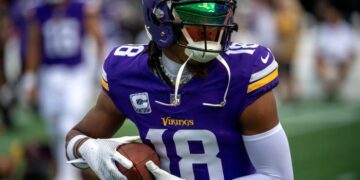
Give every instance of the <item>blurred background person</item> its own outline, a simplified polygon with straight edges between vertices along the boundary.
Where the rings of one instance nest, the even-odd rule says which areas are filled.
[[[12,104],[12,100],[13,94],[6,76],[5,69],[5,45],[7,40],[11,33],[11,22],[9,14],[10,1],[4,0],[0,0],[0,112],[2,115],[3,123],[5,127],[5,129],[9,129],[13,128],[13,121],[11,118],[10,112]],[[2,130],[1,125],[0,123],[0,131]]]
[[[56,161],[56,169],[55,179],[80,179],[79,174],[75,168],[66,163],[65,151],[64,150],[65,143],[64,139],[66,134],[77,121],[80,120],[89,107],[92,96],[93,83],[92,79],[94,72],[86,61],[83,49],[84,38],[86,34],[90,34],[95,40],[97,47],[97,59],[102,59],[103,40],[98,20],[98,14],[99,8],[97,3],[85,3],[74,0],[48,0],[34,9],[29,21],[28,28],[28,40],[26,66],[23,81],[23,87],[27,101],[34,104],[38,102],[40,113],[45,120],[46,127],[50,136],[52,150]]]
[[[0,107],[4,120],[5,124],[8,129],[13,129],[16,124],[13,119],[12,110],[16,105],[16,101],[19,100],[17,95],[18,93],[17,88],[19,84],[21,77],[24,71],[26,44],[26,23],[29,13],[30,9],[37,5],[40,0],[2,0],[1,3],[3,7],[1,11],[2,15],[1,16],[1,44],[0,81],[0,98]],[[9,48],[11,52],[9,54]]]
[[[131,42],[131,34],[123,28],[122,18],[122,14],[128,12],[126,11],[121,11],[121,9],[127,9],[128,5],[129,4],[125,1],[113,0],[103,0],[102,4],[101,13],[101,22],[103,26],[102,28],[106,39],[106,48],[109,52],[113,47],[119,46],[121,44],[126,44]]]
[[[277,39],[276,44],[273,50],[278,63],[279,63],[279,75],[281,82],[279,88],[280,91],[278,95],[283,102],[292,102],[297,99],[296,86],[296,81],[294,77],[293,67],[293,62],[297,48],[300,31],[301,18],[302,18],[300,3],[296,0],[274,0],[273,4],[275,11],[275,16],[277,32]]]
[[[28,38],[27,37],[27,21],[29,17],[31,10],[40,4],[42,0],[12,0],[8,12],[11,19],[11,26],[12,28],[11,37],[16,39],[18,42],[19,48],[19,52],[20,68],[19,67],[20,75],[18,76],[21,76],[24,70],[25,66],[26,53],[27,47],[26,47],[28,43],[27,42]]]
[[[140,32],[144,29],[142,16],[138,16],[138,8],[141,7],[141,1],[121,0],[102,0],[101,20],[103,25],[104,33],[106,37],[107,50],[109,51],[118,46],[125,44],[135,44],[134,40],[139,32]]]
[[[317,34],[316,45],[316,67],[317,75],[319,79],[326,96],[327,100],[331,101],[337,98],[338,94],[343,88],[345,82],[349,74],[351,65],[353,64],[356,53],[356,38],[351,25],[344,19],[340,10],[330,1],[319,1],[317,7],[322,21],[319,26]]]
[[[253,41],[252,43],[261,44],[267,47],[271,50],[273,51],[275,49],[277,42],[278,39],[277,34],[277,27],[274,8],[273,2],[270,0],[251,0],[249,6],[250,4],[250,11],[248,15],[248,21],[249,25],[248,25]],[[250,43],[248,42],[242,42],[245,43]]]
[[[16,175],[16,169],[19,165],[21,161],[22,155],[20,144],[15,138],[5,138],[5,134],[9,131],[13,130],[13,120],[10,114],[12,97],[12,91],[7,80],[6,74],[5,63],[5,49],[6,43],[8,39],[11,34],[11,20],[9,11],[10,5],[10,1],[4,0],[0,0],[0,147],[4,147],[0,151],[0,179],[15,179]]]
[[[273,4],[271,0],[240,0],[238,3],[238,9],[235,16],[235,20],[239,26],[239,30],[233,33],[232,38],[233,42],[239,42],[247,44],[253,43],[256,44],[261,44],[267,47],[272,50],[275,48],[277,41],[277,31],[275,15]]]

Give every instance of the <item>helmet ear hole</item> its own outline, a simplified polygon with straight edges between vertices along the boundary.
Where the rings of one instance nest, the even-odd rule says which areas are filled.
[[[162,49],[168,47],[174,43],[176,39],[173,28],[171,23],[167,23],[171,21],[171,13],[168,5],[166,3],[170,0],[142,0],[143,4],[143,11],[144,15],[145,27],[151,36],[153,42],[157,45],[159,49]]]

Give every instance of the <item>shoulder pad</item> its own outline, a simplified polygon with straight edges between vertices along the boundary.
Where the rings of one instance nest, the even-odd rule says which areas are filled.
[[[111,71],[115,71],[114,69],[118,68],[122,64],[128,62],[128,61],[133,59],[137,56],[141,54],[145,51],[147,46],[142,44],[129,44],[114,48],[109,54],[105,60],[102,67],[102,83],[101,81],[102,86],[105,90],[109,91],[109,87],[108,83],[109,77],[108,77],[111,72]]]
[[[247,91],[248,97],[248,104],[250,104],[263,95],[277,86],[279,82],[278,73],[278,64],[275,59],[272,53],[267,47],[259,46],[256,50],[252,59],[251,74]]]
[[[262,46],[259,46],[256,50],[252,59],[253,63],[251,71],[251,77],[249,83],[253,83],[266,77],[272,73],[276,73],[277,74],[278,63],[277,63],[273,54],[270,49],[267,48]]]

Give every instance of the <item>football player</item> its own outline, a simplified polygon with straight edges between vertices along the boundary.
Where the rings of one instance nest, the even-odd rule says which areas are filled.
[[[51,136],[53,150],[56,162],[57,171],[55,179],[75,179],[79,176],[76,169],[70,165],[66,164],[65,149],[64,151],[66,133],[79,121],[88,108],[91,98],[91,85],[93,76],[92,72],[84,58],[84,52],[82,51],[85,34],[88,33],[95,37],[99,51],[98,53],[101,57],[102,40],[97,18],[97,7],[77,1],[67,0],[49,0],[35,8],[28,27],[29,41],[26,64],[26,69],[24,77],[24,88],[25,94],[29,102],[38,102],[41,115],[45,120],[48,130]]]
[[[8,39],[9,35],[11,35],[10,30],[11,32],[11,22],[9,13],[10,1],[0,0],[0,30],[1,28],[0,35],[0,114],[2,115],[6,129],[10,129],[13,128],[13,121],[10,114],[12,97],[12,92],[8,82],[7,81],[5,70],[5,50],[6,42]],[[0,127],[1,129],[1,125],[0,123]]]
[[[133,165],[129,160],[117,152],[116,148],[122,144],[136,141],[139,137],[129,137],[111,138],[127,117],[136,124],[142,142],[154,148],[160,157],[161,163],[158,168],[151,160],[145,164],[155,178],[160,180],[185,179],[238,179],[242,180],[265,179],[293,179],[292,165],[289,147],[286,135],[278,119],[275,100],[272,91],[278,84],[278,65],[269,49],[255,44],[237,44],[229,41],[231,32],[238,28],[232,19],[237,2],[232,0],[143,0],[145,27],[151,39],[149,45],[125,45],[115,48],[106,59],[103,68],[102,91],[95,106],[91,109],[81,122],[74,127],[67,135],[67,155],[71,163],[80,168],[91,167],[101,179],[127,179],[116,168],[115,161],[128,169]]]
[[[353,40],[357,38],[357,36],[353,29],[352,25],[347,22],[338,6],[334,2],[320,1],[317,5],[321,15],[322,21],[319,25],[317,33],[317,40],[315,46],[316,51],[315,56],[316,59],[315,64],[316,74],[319,79],[321,87],[324,90],[325,100],[329,102],[333,102],[339,100],[340,94],[351,71],[351,67],[355,60],[357,52],[357,42]]]

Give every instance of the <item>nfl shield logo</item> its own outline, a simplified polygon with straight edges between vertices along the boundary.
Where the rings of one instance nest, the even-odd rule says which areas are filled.
[[[149,100],[148,93],[146,92],[142,92],[144,93],[131,94],[130,97],[131,102],[134,109],[137,113],[143,114],[147,114],[151,113],[151,109]]]

